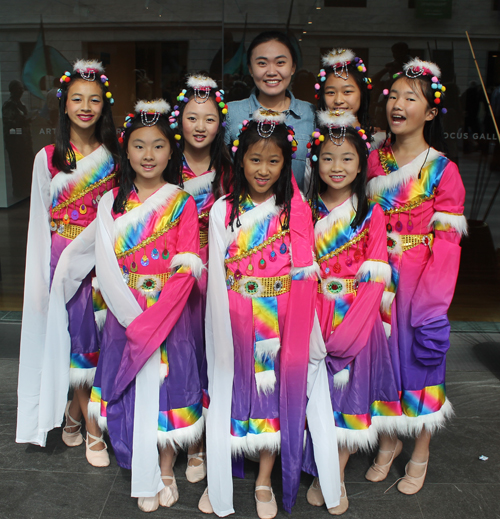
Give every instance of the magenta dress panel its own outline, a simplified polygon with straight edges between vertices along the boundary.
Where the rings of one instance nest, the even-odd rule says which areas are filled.
[[[461,235],[466,233],[467,225],[463,215],[465,192],[457,166],[443,155],[432,148],[425,151],[407,165],[399,168],[390,146],[372,152],[369,158],[369,174],[368,193],[384,210],[387,234],[389,259],[392,272],[391,284],[383,295],[382,313],[394,359],[398,358],[401,387],[401,403],[409,434],[418,435],[424,426],[431,432],[440,427],[452,413],[452,407],[446,396],[445,386],[446,354],[449,347],[450,329],[447,312],[453,296],[459,268]]]
[[[102,146],[86,158],[73,146],[77,161],[77,170],[68,174],[56,170],[52,164],[54,146],[50,145],[45,148],[48,160],[47,166],[52,175],[54,188],[51,185],[52,203],[50,210],[51,226],[51,255],[50,276],[52,280],[61,253],[68,246],[79,231],[87,227],[96,217],[98,203],[102,195],[116,185],[115,169],[112,157],[106,153],[93,160],[93,156],[102,151]],[[67,305],[70,338],[71,336],[70,382],[72,386],[86,385],[91,387],[99,355],[100,332],[95,320],[97,312],[104,310],[95,282],[95,273],[92,272],[83,280],[79,289]],[[78,168],[83,158],[89,163],[81,173]]]
[[[357,198],[353,196],[330,212],[320,199],[318,220],[315,227],[316,253],[321,271],[321,290],[317,302],[317,311],[328,354],[326,361],[329,371],[331,396],[337,430],[338,445],[351,449],[370,449],[376,445],[379,431],[391,433],[403,428],[401,408],[398,389],[398,373],[394,369],[380,314],[380,304],[385,285],[391,279],[387,255],[384,215],[379,205],[371,203],[364,221],[355,228],[351,225],[356,215]]]

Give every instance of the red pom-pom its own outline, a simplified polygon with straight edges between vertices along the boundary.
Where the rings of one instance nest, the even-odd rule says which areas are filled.
[[[216,97],[216,102],[219,103],[221,102],[221,98],[220,97]]]
[[[440,104],[441,101],[440,98],[435,98],[434,103],[436,104]]]
[[[317,94],[315,94],[315,99],[319,100],[320,98],[321,97]]]
[[[63,81],[67,82],[70,82],[71,78],[66,76],[65,80]]]
[[[309,141],[306,146],[309,150],[312,146],[312,145]]]
[[[118,140],[118,141],[121,145],[124,141],[122,137],[119,137]]]
[[[367,89],[371,90],[373,88],[371,84],[369,84],[368,86],[367,84]]]
[[[320,141],[319,139],[315,139],[314,142],[315,145],[318,146],[319,146]]]

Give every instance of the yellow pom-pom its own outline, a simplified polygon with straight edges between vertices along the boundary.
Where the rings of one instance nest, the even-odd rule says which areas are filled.
[[[107,92],[106,95],[106,96],[109,100],[112,96],[112,93],[111,92]]]
[[[109,83],[107,80],[104,84],[105,87],[109,87]]]
[[[363,72],[363,66],[358,66],[357,69],[358,71]]]
[[[237,147],[239,146],[239,140],[235,140],[234,142],[233,140],[233,145]]]
[[[127,128],[127,124],[126,121],[123,125],[124,128]]]
[[[319,138],[319,139],[322,143],[325,139],[324,135],[320,135]]]
[[[175,139],[179,141],[180,139],[181,141],[181,136],[180,134],[176,134],[175,137]]]
[[[441,96],[441,92],[436,92],[435,95],[436,98],[440,98]]]
[[[224,115],[228,113],[228,111],[225,107],[223,110],[222,108],[222,114],[224,114]]]
[[[446,87],[444,86],[442,86],[441,91],[444,92],[446,91]]]

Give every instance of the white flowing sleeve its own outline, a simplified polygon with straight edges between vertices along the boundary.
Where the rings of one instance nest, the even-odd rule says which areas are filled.
[[[209,222],[209,263],[205,328],[206,334],[206,349],[210,403],[207,415],[206,431],[207,445],[207,474],[209,498],[214,511],[221,518],[233,513],[233,492],[231,454],[230,422],[234,368],[234,356],[232,334],[229,312],[229,302],[225,278],[225,268],[224,264],[225,248],[224,240],[225,230],[226,202],[220,198],[214,205],[210,213]]]
[[[18,406],[16,440],[19,443],[32,443],[40,445],[44,444],[44,437],[40,438],[38,430],[38,411],[41,374],[43,359],[50,285],[51,234],[50,227],[50,189],[51,175],[47,165],[47,154],[43,148],[35,158],[32,183],[27,247],[20,357],[18,388]]]

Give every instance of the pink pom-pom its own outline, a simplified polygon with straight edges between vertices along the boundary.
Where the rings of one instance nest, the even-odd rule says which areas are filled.
[[[292,142],[294,137],[292,136],[294,135],[288,135],[287,139],[288,139],[289,142]]]
[[[362,137],[363,140],[367,140],[367,138],[366,134],[363,134]]]
[[[246,126],[249,122],[248,120],[244,120],[242,124],[244,125],[242,126]]]
[[[235,146],[233,146],[232,149],[233,153],[236,153],[238,148]]]
[[[322,77],[326,76],[326,71],[322,70],[320,72],[320,76],[322,76]]]
[[[320,90],[320,86],[317,82],[314,87],[315,87],[316,90]]]
[[[180,113],[177,109],[175,112],[175,116],[179,116]]]
[[[369,150],[371,148],[371,144],[368,142],[367,141],[366,145]]]
[[[383,93],[386,97],[389,93],[389,90],[388,89],[384,89],[383,92]]]
[[[438,79],[436,76],[433,76],[431,79],[432,82],[434,83],[438,83],[439,80]]]

